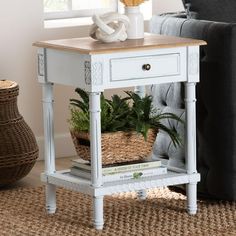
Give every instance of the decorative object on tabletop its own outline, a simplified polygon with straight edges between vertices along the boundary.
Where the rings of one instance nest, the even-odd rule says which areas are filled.
[[[17,83],[12,81],[6,80],[0,80],[0,186],[10,184],[22,178],[27,175],[34,165],[36,160],[38,157],[38,147],[33,133],[20,114],[18,110],[17,103],[17,97],[19,93],[19,87]]]
[[[125,6],[125,15],[127,15],[130,21],[130,24],[127,30],[128,38],[129,39],[140,39],[144,38],[144,19],[142,14],[140,11],[140,4],[147,0],[120,0]]]
[[[114,94],[111,100],[106,99],[102,93],[101,98],[101,120],[102,142],[102,161],[103,165],[139,160],[143,160],[151,154],[153,144],[154,144],[158,130],[163,130],[170,136],[175,146],[180,145],[181,141],[176,131],[169,128],[164,125],[160,120],[167,119],[174,119],[182,122],[177,116],[171,113],[163,113],[159,114],[152,108],[152,97],[150,96],[141,97],[133,92],[128,91],[126,97],[122,98]],[[71,127],[71,133],[76,149],[78,155],[83,159],[90,160],[89,118],[89,97],[87,93],[81,89],[77,88],[75,91],[79,94],[82,100],[75,99],[71,99],[70,102],[72,106],[71,111],[71,119],[69,120]],[[131,100],[132,105],[128,104]]]
[[[108,43],[118,41],[124,41],[127,39],[127,35],[126,31],[129,25],[129,18],[126,16],[118,13],[112,12],[99,16],[95,14],[92,18],[92,19],[94,23],[91,28],[90,32],[90,36],[93,38],[103,42]]]

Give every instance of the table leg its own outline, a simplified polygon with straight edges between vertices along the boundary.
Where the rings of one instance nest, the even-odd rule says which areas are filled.
[[[185,83],[185,93],[186,115],[186,125],[185,130],[186,128],[185,137],[185,155],[186,159],[187,173],[190,174],[197,173],[196,166],[196,109],[195,102],[196,104],[195,89],[195,83],[191,82],[192,83]],[[196,214],[197,210],[197,183],[196,183],[190,182],[192,183],[187,184],[186,189],[187,187],[187,209],[189,214]]]
[[[190,183],[186,185],[187,201],[187,209],[189,214],[191,215],[195,215],[197,212],[197,183]]]
[[[48,214],[54,214],[56,211],[56,186],[51,184],[46,184],[45,188],[46,198],[46,210]]]
[[[145,97],[146,93],[146,87],[144,86],[137,86],[134,88],[134,92],[140,96],[141,98]]]
[[[137,86],[134,88],[134,92],[140,96],[141,98],[145,97],[146,93],[146,89],[145,86]],[[140,200],[145,200],[147,196],[147,191],[145,190],[139,190],[141,191],[137,191],[137,195]]]
[[[93,203],[94,219],[94,227],[98,230],[102,230],[103,228],[104,223],[103,214],[103,196],[98,196],[93,198]]]
[[[137,197],[141,200],[145,200],[147,197],[147,191],[144,189],[142,190],[137,191]]]
[[[90,93],[90,102],[89,106],[90,114],[90,130],[91,154],[92,180],[91,178],[92,186],[96,188],[102,186],[103,182],[102,181],[102,167],[101,144],[101,132],[100,103],[100,93],[96,92],[92,92],[94,93]],[[93,207],[94,220],[94,224],[95,228],[101,230],[103,227],[104,222],[103,219],[103,196],[95,197],[94,195],[93,201],[94,209]]]
[[[43,103],[44,125],[44,138],[45,160],[45,173],[47,174],[51,174],[55,172],[55,153],[54,140],[53,119],[53,83],[49,83],[45,82],[47,83],[43,83]],[[49,214],[51,214],[55,213],[56,209],[56,187],[53,185],[47,183],[46,186],[46,209]]]

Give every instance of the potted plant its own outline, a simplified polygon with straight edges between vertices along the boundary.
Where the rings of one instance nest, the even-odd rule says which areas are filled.
[[[146,158],[151,152],[153,144],[155,141],[158,130],[163,130],[169,135],[172,140],[174,145],[177,146],[181,144],[181,140],[176,130],[173,130],[164,125],[161,121],[164,119],[173,119],[183,122],[174,113],[157,113],[152,104],[152,96],[146,96],[142,98],[133,92],[127,90],[126,95],[123,99],[117,95],[113,95],[110,100],[105,98],[103,94],[101,94],[101,122],[102,142],[102,161],[103,165],[124,162],[139,160]],[[78,155],[85,160],[90,160],[89,120],[89,94],[80,88],[76,88],[76,93],[80,96],[81,100],[77,99],[70,99],[71,108],[70,129],[71,133]]]

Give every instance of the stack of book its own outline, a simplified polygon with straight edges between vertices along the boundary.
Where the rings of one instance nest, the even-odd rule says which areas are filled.
[[[161,161],[157,160],[158,161],[137,161],[122,163],[103,166],[102,169],[103,182],[108,182],[124,180],[137,179],[165,174],[167,173],[167,168],[162,166],[161,165]],[[87,179],[91,179],[91,166],[89,161],[86,161],[82,159],[76,159],[72,161],[71,174],[80,177]]]

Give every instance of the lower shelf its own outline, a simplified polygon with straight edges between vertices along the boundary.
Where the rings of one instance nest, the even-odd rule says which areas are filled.
[[[136,191],[153,188],[160,187],[175,185],[191,183],[196,183],[200,181],[200,174],[196,173],[192,174],[183,173],[179,173],[172,171],[168,171],[168,173],[164,175],[148,177],[146,178],[136,179],[123,181],[119,181],[104,183],[102,187],[96,188],[91,185],[91,181],[75,176],[70,174],[70,170],[61,170],[63,171],[58,171],[52,174],[48,174],[44,173],[41,174],[41,180],[44,182],[69,189],[93,196],[98,196],[109,195],[122,192]]]

